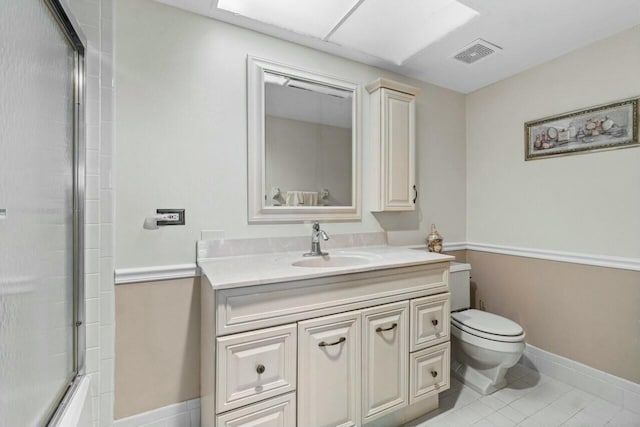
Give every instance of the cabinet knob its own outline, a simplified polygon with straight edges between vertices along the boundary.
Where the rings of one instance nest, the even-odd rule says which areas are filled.
[[[376,330],[376,332],[380,332],[393,330],[394,329],[398,326],[397,323],[393,323],[390,327],[386,328],[378,327]]]
[[[438,372],[434,370],[430,370],[432,371],[430,372],[433,378],[436,378],[438,374]]]
[[[256,371],[258,374],[262,374],[264,373],[266,369],[264,365],[260,364],[256,366]]]
[[[334,346],[346,341],[346,339],[345,337],[341,337],[336,341],[332,343],[328,343],[324,341],[321,341],[318,345],[319,347]]]
[[[438,325],[438,321],[437,319],[433,319],[431,322],[433,326],[437,326]]]

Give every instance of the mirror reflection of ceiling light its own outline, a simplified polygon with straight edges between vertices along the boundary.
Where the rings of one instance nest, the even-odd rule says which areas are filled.
[[[268,72],[264,72],[264,80],[265,84],[272,84],[278,86],[284,86],[293,88],[306,90],[312,92],[324,94],[342,98],[350,98],[354,95],[351,91],[343,90],[339,88],[327,86],[322,84],[316,83],[310,81],[300,80],[294,78]]]
[[[218,0],[217,8],[255,20],[299,33],[322,39],[330,33],[345,15],[347,15],[361,0],[223,0]]]

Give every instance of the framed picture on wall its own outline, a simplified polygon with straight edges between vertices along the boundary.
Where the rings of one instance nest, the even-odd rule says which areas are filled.
[[[530,160],[596,151],[631,147],[640,145],[638,137],[638,98],[593,107],[532,121],[525,123],[525,160]]]

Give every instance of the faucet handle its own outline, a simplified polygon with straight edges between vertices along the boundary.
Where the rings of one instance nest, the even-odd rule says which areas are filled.
[[[320,225],[318,221],[314,221],[312,226],[313,230],[317,232],[318,231],[320,231]]]

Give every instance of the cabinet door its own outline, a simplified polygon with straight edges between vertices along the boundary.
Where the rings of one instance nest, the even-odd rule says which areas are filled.
[[[295,406],[295,393],[291,393],[259,403],[247,406],[237,410],[226,413],[217,417],[217,427],[296,427]]]
[[[383,183],[383,210],[389,210],[406,211],[415,209],[414,199],[416,194],[415,181],[415,97],[401,92],[382,88],[382,122],[383,172],[385,179]]]
[[[298,426],[311,427],[347,427],[360,425],[360,371],[361,367],[360,350],[360,318],[361,312],[357,311],[298,322]]]
[[[445,342],[449,340],[450,326],[450,304],[449,293],[447,293],[411,300],[411,352],[415,351],[440,343]]]
[[[363,344],[362,349],[363,357],[362,392],[363,423],[370,421],[407,405],[408,399],[408,387],[409,331],[408,314],[409,302],[405,301],[371,308],[362,312],[363,326]]]

